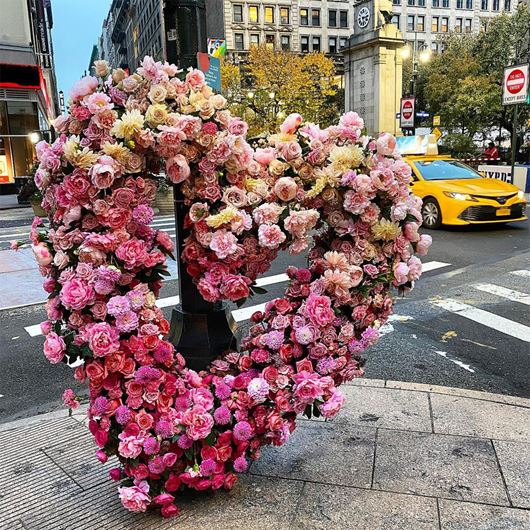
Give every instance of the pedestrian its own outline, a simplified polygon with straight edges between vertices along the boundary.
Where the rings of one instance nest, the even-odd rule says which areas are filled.
[[[489,163],[496,162],[499,160],[499,153],[498,149],[493,142],[489,141],[487,149],[486,148],[484,152],[484,157],[485,155],[486,159],[490,161]]]

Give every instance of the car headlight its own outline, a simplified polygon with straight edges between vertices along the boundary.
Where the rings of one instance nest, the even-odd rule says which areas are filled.
[[[475,198],[468,194],[466,194],[455,192],[444,192],[446,191],[442,192],[448,197],[463,201],[471,201],[478,202]]]
[[[523,191],[518,191],[517,195],[518,199],[525,199],[525,195]]]

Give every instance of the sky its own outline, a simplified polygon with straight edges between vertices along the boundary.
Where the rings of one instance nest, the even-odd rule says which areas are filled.
[[[63,91],[67,100],[72,86],[83,74],[87,70],[93,45],[96,44],[101,31],[103,21],[111,4],[111,0],[52,0],[54,25],[52,33],[56,71],[58,82],[58,89]]]

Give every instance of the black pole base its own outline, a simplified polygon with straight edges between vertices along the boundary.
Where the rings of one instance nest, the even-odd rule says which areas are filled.
[[[203,370],[215,359],[229,349],[237,349],[237,341],[234,335],[237,328],[236,323],[226,306],[216,307],[208,313],[190,313],[183,310],[179,304],[172,312],[171,325],[168,339],[174,346],[177,352],[181,353],[186,360],[186,366],[197,371]]]

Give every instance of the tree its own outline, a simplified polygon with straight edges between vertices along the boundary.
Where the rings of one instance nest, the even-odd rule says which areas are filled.
[[[276,51],[264,46],[251,48],[247,63],[240,66],[225,62],[221,69],[223,93],[230,103],[232,110],[246,119],[249,123],[251,136],[273,131],[288,113],[295,112],[302,114],[305,120],[317,123],[324,127],[333,121],[342,111],[333,99],[338,93],[333,62],[321,53],[298,55],[283,51]]]

